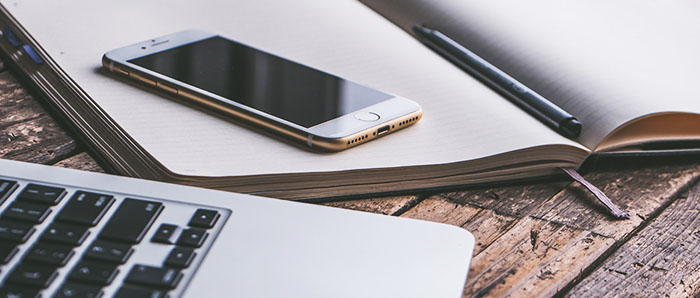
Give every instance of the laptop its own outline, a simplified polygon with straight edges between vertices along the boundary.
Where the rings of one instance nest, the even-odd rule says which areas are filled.
[[[0,160],[0,297],[318,297],[461,297],[474,245],[473,235],[460,228],[442,224],[260,197],[6,160]]]

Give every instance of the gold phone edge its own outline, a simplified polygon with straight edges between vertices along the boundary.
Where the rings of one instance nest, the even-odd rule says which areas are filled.
[[[383,122],[377,125],[341,138],[326,138],[312,135],[307,132],[290,127],[279,125],[276,121],[227,105],[216,102],[209,98],[184,90],[180,90],[175,86],[170,86],[170,83],[160,81],[158,78],[129,67],[103,56],[102,61],[103,66],[109,71],[143,83],[148,86],[191,101],[192,103],[207,107],[258,126],[277,135],[282,136],[314,149],[328,151],[341,151],[367,142],[410,126],[422,118],[422,108],[400,117],[393,119],[389,122]],[[380,128],[387,128],[388,130],[380,132]]]
[[[418,110],[392,120],[388,122],[384,122],[346,137],[333,139],[325,138],[314,136],[312,139],[312,145],[315,147],[330,151],[339,151],[353,147],[370,141],[405,128],[414,124],[422,118],[423,111],[420,107]],[[380,129],[388,127],[388,130],[380,133]]]

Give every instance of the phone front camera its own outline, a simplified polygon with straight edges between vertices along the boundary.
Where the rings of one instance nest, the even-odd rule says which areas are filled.
[[[142,46],[141,49],[146,49],[148,47]]]

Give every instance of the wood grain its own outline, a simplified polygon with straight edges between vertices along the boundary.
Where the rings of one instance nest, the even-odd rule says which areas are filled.
[[[390,215],[397,215],[416,204],[419,200],[419,196],[400,196],[398,197],[390,197],[376,198],[342,201],[321,203],[321,205],[355,210],[381,214]]]
[[[69,157],[54,164],[54,166],[76,169],[86,171],[97,172],[104,173],[105,172],[99,165],[90,155],[85,152],[82,152],[70,157]]]
[[[592,231],[599,234],[621,240],[647,218],[664,207],[691,185],[700,176],[700,168],[697,163],[674,165],[656,165],[651,164],[633,168],[627,167],[622,175],[619,170],[601,170],[585,176],[587,180],[598,186],[620,207],[631,214],[631,218],[627,220],[616,220],[609,215],[598,201],[580,185],[573,184],[557,195],[549,199],[537,209],[533,211],[533,216],[539,218],[564,224],[578,228]]]
[[[67,134],[63,128],[59,126],[43,108],[19,83],[10,72],[1,72],[0,80],[0,157],[10,159],[46,164],[51,164],[77,153],[77,142]]]
[[[535,296],[550,296],[556,293],[558,288],[550,286],[554,283],[574,279],[578,267],[590,263],[602,254],[607,246],[612,245],[613,240],[587,231],[552,222],[526,217],[519,222],[485,250],[473,259],[469,278],[464,292],[464,296],[504,296],[512,294],[528,297]]]
[[[44,110],[34,98],[25,90],[22,87],[9,72],[0,72],[0,129],[4,129],[7,127],[26,121],[38,118],[46,114]]]
[[[414,207],[401,215],[402,217],[406,217],[437,222],[459,226],[466,229],[472,233],[476,240],[476,245],[474,253],[476,256],[484,249],[505,233],[518,219],[511,216],[499,214],[491,210],[471,205],[456,203],[440,195],[436,195],[428,198],[422,201]]]
[[[421,202],[401,216],[409,217],[451,224],[467,228],[477,237],[477,245],[463,296],[550,296],[558,293],[574,282],[587,270],[592,270],[595,263],[603,260],[612,249],[643,224],[644,219],[661,210],[684,189],[697,179],[700,171],[696,164],[657,166],[652,165],[625,168],[625,176],[614,170],[590,173],[585,177],[600,187],[621,207],[634,215],[631,220],[614,220],[580,185],[573,183],[566,185],[561,182],[514,187],[477,190],[433,196]]]
[[[621,247],[586,279],[570,292],[568,296],[583,297],[643,297],[684,297],[697,295],[700,285],[700,257],[700,187],[697,183],[690,192],[682,195],[644,229]]]
[[[70,137],[48,116],[43,115],[38,118],[12,125],[4,128],[2,136],[0,138],[0,157],[9,159],[25,161],[36,163],[47,164],[54,163],[74,154],[77,152],[77,142]]]
[[[520,218],[531,213],[529,212],[538,206],[543,202],[543,198],[549,198],[558,192],[564,187],[571,183],[569,180],[546,183],[518,184],[494,188],[478,189],[459,192],[452,192],[441,195],[450,201],[463,205],[466,204],[492,210],[498,213]]]

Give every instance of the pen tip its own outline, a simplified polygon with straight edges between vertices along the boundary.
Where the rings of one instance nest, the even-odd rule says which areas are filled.
[[[570,138],[578,138],[580,135],[582,128],[582,124],[575,118],[570,118],[565,120],[561,123],[559,127],[561,133]]]

